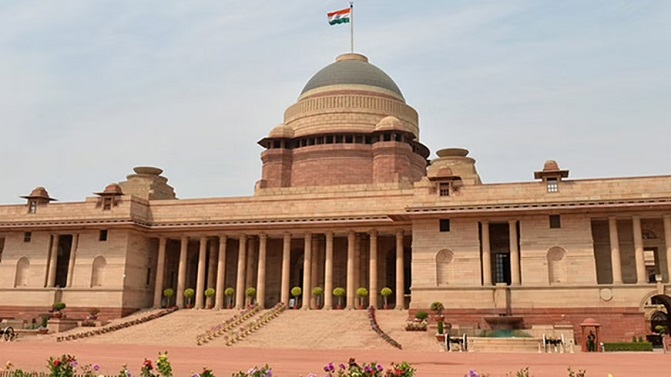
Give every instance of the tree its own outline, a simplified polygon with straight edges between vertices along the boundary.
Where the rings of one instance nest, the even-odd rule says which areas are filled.
[[[322,297],[324,293],[324,289],[321,287],[314,287],[312,290],[312,294],[314,297],[315,295],[317,308],[321,308],[321,297]]]
[[[234,288],[230,287],[229,287],[224,290],[224,294],[226,297],[227,304],[227,308],[232,308],[233,304],[232,300],[235,293],[235,292]]]
[[[207,307],[209,308],[213,307],[212,298],[215,294],[215,289],[213,288],[209,288],[204,291],[204,294],[207,299]]]
[[[187,300],[186,305],[187,308],[191,308],[193,306],[192,304],[192,300],[195,295],[195,290],[192,288],[186,288],[184,292],[184,296],[186,299]]]
[[[296,286],[294,286],[291,290],[291,294],[295,299],[295,303],[297,303],[293,306],[296,308],[300,307],[299,303],[300,301],[300,297],[302,293],[302,289],[300,287]]]
[[[254,304],[254,299],[256,295],[256,289],[253,287],[248,287],[245,292],[247,297],[249,298],[249,304],[252,305]]]
[[[368,291],[365,287],[361,287],[357,289],[356,293],[359,298],[359,308],[362,309],[363,309],[364,305],[364,300],[368,295]]]
[[[344,297],[346,293],[346,291],[344,288],[340,287],[336,287],[333,291],[332,294],[338,298],[338,302],[337,307],[338,309],[342,309],[343,308],[342,297]]]
[[[163,292],[163,296],[166,297],[166,306],[169,307],[171,306],[171,299],[174,295],[175,292],[174,289],[170,288],[166,288]]]
[[[388,297],[394,292],[388,287],[384,287],[380,292],[383,297],[384,301],[384,308],[387,309],[388,309]]]

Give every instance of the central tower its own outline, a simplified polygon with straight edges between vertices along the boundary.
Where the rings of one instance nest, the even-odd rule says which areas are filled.
[[[263,164],[262,178],[258,188],[321,186],[410,182],[418,181],[424,176],[429,152],[419,141],[418,113],[406,103],[401,91],[392,79],[380,69],[369,63],[367,58],[361,54],[349,53],[338,57],[335,62],[320,70],[307,82],[296,103],[286,110],[283,123],[272,130],[268,136],[258,142],[266,149],[261,156]]]

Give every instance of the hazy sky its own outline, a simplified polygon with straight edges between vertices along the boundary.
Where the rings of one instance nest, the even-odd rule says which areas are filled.
[[[325,13],[347,7],[347,0],[232,1],[226,0],[4,0],[0,2],[0,177],[0,203],[22,203],[18,196],[28,194],[35,186],[45,186],[53,197],[63,201],[80,201],[131,173],[134,166],[149,165],[161,167],[180,198],[249,196],[261,174],[260,147],[255,143],[283,120],[283,111],[295,101],[308,78],[349,48],[349,26],[328,26]],[[420,113],[420,139],[433,152],[444,147],[464,147],[470,150],[484,182],[530,181],[547,159],[555,159],[576,178],[671,174],[671,0],[589,1],[358,0],[355,5],[355,48],[395,79],[409,104]]]

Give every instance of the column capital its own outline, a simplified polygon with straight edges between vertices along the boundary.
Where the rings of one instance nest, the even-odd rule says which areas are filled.
[[[268,239],[268,235],[264,233],[261,233],[258,235],[259,239],[264,239],[264,240]]]
[[[395,233],[396,235],[397,236],[403,236],[404,234],[404,230],[400,229],[398,229],[398,231],[397,229]]]
[[[380,233],[376,230],[378,229],[373,229],[369,231],[369,235],[372,236],[376,236]]]
[[[662,215],[662,217],[664,220],[671,221],[671,214],[666,214]]]
[[[168,237],[163,236],[159,236],[159,244],[162,248],[163,247],[166,245],[168,239],[166,238]]]
[[[512,219],[514,220],[508,220],[509,225],[513,225],[517,223],[519,221],[516,219]]]
[[[490,223],[490,221],[488,220],[481,220],[480,223],[484,225],[486,224],[487,225],[491,224]]]
[[[218,236],[218,237],[220,241],[225,240],[229,239],[227,238],[229,237],[225,234],[221,235]]]

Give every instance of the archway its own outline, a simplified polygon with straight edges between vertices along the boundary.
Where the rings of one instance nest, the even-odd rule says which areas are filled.
[[[92,288],[97,287],[103,287],[104,283],[105,272],[107,263],[105,257],[99,256],[95,258],[92,266],[91,285]]]
[[[651,303],[654,305],[662,305],[665,307],[667,315],[666,316],[666,325],[665,323],[667,334],[671,329],[671,297],[667,295],[659,294],[651,297]],[[661,325],[664,321],[660,316],[657,325]],[[654,327],[650,330],[654,331]],[[651,323],[652,326],[652,320]]]

